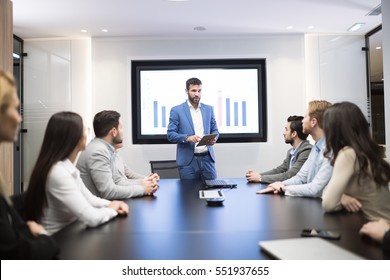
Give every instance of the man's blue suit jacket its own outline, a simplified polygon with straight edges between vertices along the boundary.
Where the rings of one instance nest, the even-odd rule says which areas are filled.
[[[195,144],[187,142],[185,137],[195,135],[194,127],[189,107],[187,101],[172,108],[170,112],[170,117],[167,132],[167,137],[170,142],[177,143],[177,148],[176,161],[179,166],[185,166],[191,163],[194,153],[194,148]],[[204,135],[209,134],[219,134],[212,106],[201,103],[200,108],[202,115],[204,131]],[[208,149],[213,160],[215,162],[213,146],[208,146]]]

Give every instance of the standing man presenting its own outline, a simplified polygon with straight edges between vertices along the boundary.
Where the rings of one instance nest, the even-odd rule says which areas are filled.
[[[181,179],[213,179],[217,178],[215,166],[215,159],[213,146],[216,142],[217,137],[208,141],[207,145],[198,147],[197,144],[205,134],[218,134],[218,130],[213,110],[211,106],[200,103],[202,88],[202,82],[197,78],[190,78],[186,83],[186,92],[189,99],[185,102],[172,108],[170,112],[170,117],[167,132],[167,137],[170,142],[177,144],[177,150],[176,161],[178,165]]]

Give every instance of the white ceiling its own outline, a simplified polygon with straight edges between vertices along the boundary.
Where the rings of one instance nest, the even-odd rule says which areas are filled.
[[[346,34],[349,27],[358,22],[366,23],[362,29],[355,33],[364,34],[381,24],[381,16],[366,16],[369,12],[380,5],[381,0],[194,0],[175,2],[164,0],[13,0],[14,26],[14,34],[24,39],[33,38],[64,37],[171,37],[246,36],[270,34],[325,33],[337,33]],[[206,27],[205,31],[194,31],[197,26]],[[80,29],[86,29],[87,33],[82,33]],[[291,25],[293,29],[286,29]],[[101,29],[108,29],[106,33]],[[312,30],[307,26],[313,26]]]

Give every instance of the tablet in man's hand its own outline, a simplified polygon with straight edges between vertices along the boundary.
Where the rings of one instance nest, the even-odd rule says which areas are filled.
[[[197,146],[203,146],[208,144],[208,140],[209,141],[216,138],[217,136],[217,134],[211,134],[207,135],[204,135],[202,139],[198,142]]]

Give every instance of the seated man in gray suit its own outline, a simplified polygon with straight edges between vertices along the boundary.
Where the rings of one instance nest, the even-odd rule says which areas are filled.
[[[157,184],[158,180],[152,176],[142,179],[138,185],[130,181],[129,182],[123,181],[119,184],[114,183],[114,176],[116,171],[115,156],[115,150],[114,145],[123,141],[123,127],[119,112],[113,111],[103,111],[96,114],[93,121],[94,132],[96,137],[89,143],[85,150],[80,155],[77,164],[82,179],[87,188],[95,195],[107,199],[124,199],[136,196],[149,195],[155,193],[158,187]]]
[[[303,116],[292,116],[288,117],[286,126],[283,134],[286,144],[290,144],[293,146],[288,151],[286,157],[281,165],[271,170],[261,173],[250,170],[246,173],[247,182],[259,182],[267,184],[288,179],[296,175],[309,156],[312,146],[307,140],[308,134],[303,133],[302,128],[302,124]]]

